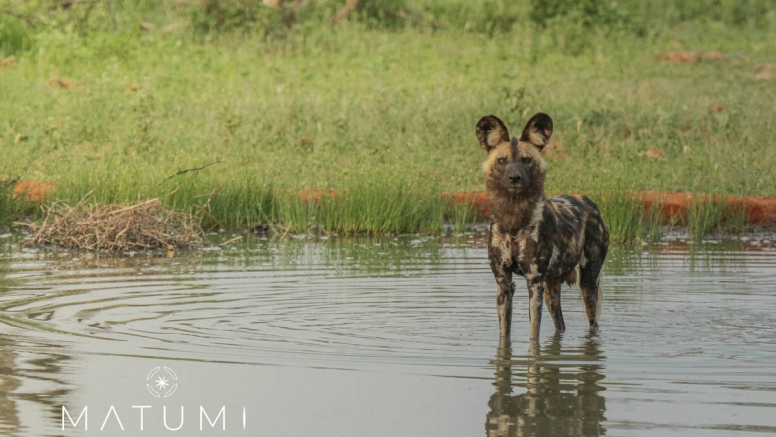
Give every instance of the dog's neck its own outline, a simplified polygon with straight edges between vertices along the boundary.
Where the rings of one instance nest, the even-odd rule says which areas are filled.
[[[545,199],[543,190],[531,193],[520,193],[516,194],[501,190],[488,190],[488,194],[493,222],[498,225],[498,229],[513,235],[534,225],[541,219],[542,210]]]

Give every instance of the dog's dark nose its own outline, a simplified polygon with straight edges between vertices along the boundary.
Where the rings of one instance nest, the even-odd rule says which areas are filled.
[[[521,178],[520,174],[512,174],[514,175],[509,175],[509,179],[512,183],[516,183],[520,182]]]

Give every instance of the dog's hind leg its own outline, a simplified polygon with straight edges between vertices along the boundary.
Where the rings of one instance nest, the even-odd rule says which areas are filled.
[[[597,328],[600,315],[600,305],[602,300],[600,282],[600,275],[601,265],[589,264],[580,270],[581,276],[579,284],[590,328]]]
[[[545,282],[544,287],[544,298],[549,312],[552,317],[557,332],[563,332],[566,330],[561,308],[561,296],[560,292],[561,288],[561,281],[551,281],[549,282]]]
[[[596,208],[593,214],[589,217],[584,236],[585,245],[583,251],[583,256],[579,266],[579,284],[589,323],[590,328],[597,328],[600,317],[600,310],[602,299],[600,276],[608,250],[609,240],[608,228]]]

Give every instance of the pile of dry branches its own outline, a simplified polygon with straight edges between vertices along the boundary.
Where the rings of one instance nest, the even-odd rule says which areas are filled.
[[[204,234],[194,215],[163,208],[159,199],[151,199],[131,206],[121,205],[85,205],[84,200],[73,206],[63,202],[56,202],[47,208],[45,218],[41,224],[30,224],[34,234],[29,241],[35,244],[51,244],[63,247],[110,252],[151,249],[168,249],[204,245]]]

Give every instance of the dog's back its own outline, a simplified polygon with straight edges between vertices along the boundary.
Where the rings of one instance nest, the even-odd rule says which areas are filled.
[[[595,203],[585,196],[571,195],[561,195],[547,200],[545,208],[543,220],[540,226],[538,242],[543,256],[550,253],[546,266],[542,266],[546,274],[546,280],[561,279],[566,279],[568,274],[573,272],[577,266],[584,268],[590,262],[602,264],[608,250],[609,235],[607,226]],[[568,283],[577,283],[573,280]]]
[[[584,298],[587,293],[595,293],[595,302],[585,298],[586,310],[591,326],[596,326],[600,315],[600,306],[602,298],[600,283],[600,272],[608,252],[609,238],[608,228],[596,204],[590,199],[584,196],[570,195],[563,195],[548,199],[547,216],[553,216],[552,224],[546,223],[544,232],[540,232],[540,240],[552,245],[550,259],[546,268],[546,282],[549,286],[558,279],[570,285],[578,283]]]

